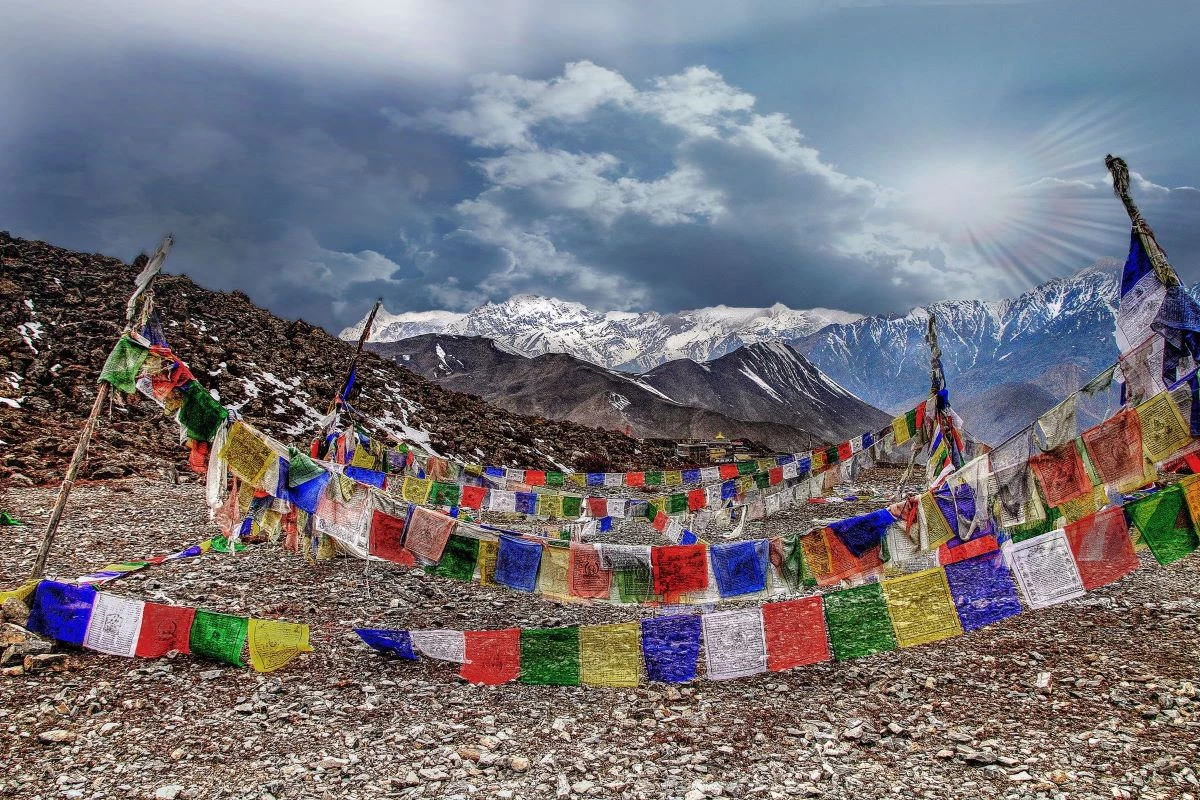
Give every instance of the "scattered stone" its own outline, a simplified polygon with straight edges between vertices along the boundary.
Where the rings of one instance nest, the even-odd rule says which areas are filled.
[[[62,729],[54,729],[48,731],[42,732],[37,735],[38,740],[44,744],[58,744],[70,741],[74,739],[74,734],[69,731]]]

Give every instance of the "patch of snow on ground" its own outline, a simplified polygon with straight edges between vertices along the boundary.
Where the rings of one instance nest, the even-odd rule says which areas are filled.
[[[618,411],[622,411],[630,405],[630,400],[619,393],[611,392],[609,395],[609,401],[613,408]]]
[[[4,397],[0,397],[0,405],[4,405],[16,409],[21,409],[21,402],[25,399],[24,397],[17,399]]]
[[[41,339],[42,326],[41,322],[31,321],[29,322],[20,324],[16,327],[18,332],[27,346],[36,354],[38,351],[32,342]]]

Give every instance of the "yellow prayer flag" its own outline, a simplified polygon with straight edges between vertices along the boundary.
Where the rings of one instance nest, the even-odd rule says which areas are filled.
[[[667,513],[668,503],[668,498],[665,496],[656,496],[649,501],[651,506],[652,506],[663,513]]]
[[[811,472],[815,473],[824,469],[826,462],[826,452],[823,450],[816,450],[812,452],[811,461]]]
[[[895,445],[901,445],[908,441],[911,437],[908,426],[906,416],[901,416],[893,419],[891,427],[894,437]]]
[[[0,604],[2,604],[10,598],[18,600],[29,606],[29,601],[41,581],[32,581],[21,586],[14,590],[0,592]]]
[[[669,487],[683,485],[682,472],[677,470],[665,471],[663,474],[663,479],[664,485]]]
[[[548,516],[552,518],[559,518],[563,517],[563,500],[561,495],[539,494],[538,499],[537,513],[541,516]]]
[[[960,635],[963,631],[943,568],[937,567],[905,576],[883,580],[882,585],[897,642],[902,648],[924,644]]]
[[[1104,484],[1096,485],[1090,492],[1074,500],[1064,503],[1057,508],[1069,523],[1076,522],[1095,513],[1107,503],[1107,495]]]
[[[748,476],[744,476],[737,479],[737,490],[739,494],[743,494],[747,493],[755,488],[756,484],[754,479]]]
[[[575,600],[570,596],[569,581],[569,550],[565,547],[556,547],[544,545],[538,576],[538,590],[545,596],[560,600]]]
[[[276,457],[275,453],[265,440],[261,439],[255,431],[239,420],[234,423],[228,432],[225,445],[221,450],[220,458],[226,461],[230,471],[251,485],[258,485]]]
[[[249,652],[252,666],[257,672],[273,672],[285,666],[300,652],[311,652],[312,648],[309,644],[309,629],[308,625],[250,618],[248,625]]]
[[[586,473],[578,472],[567,473],[566,478],[567,482],[579,487],[586,487]]]
[[[428,501],[432,486],[432,479],[421,479],[410,476],[404,478],[402,485],[401,495],[404,500],[411,503],[422,505]]]
[[[369,448],[359,443],[354,452],[349,463],[352,466],[374,470],[376,466],[377,460],[374,454],[370,452]]]
[[[640,658],[641,650],[640,627],[637,622],[605,625],[581,626],[579,632],[581,671],[581,682],[588,685],[625,688],[638,686],[640,677]]]
[[[1169,392],[1163,391],[1135,408],[1141,422],[1143,447],[1146,456],[1155,463],[1166,460],[1177,450],[1189,443],[1191,439],[1189,426],[1183,419]]]
[[[480,585],[496,585],[494,581],[499,542],[495,540],[479,540],[476,563],[480,578]]]
[[[926,492],[920,496],[920,515],[925,527],[927,538],[926,546],[930,549],[934,549],[947,542],[955,535],[934,497],[930,492]]]

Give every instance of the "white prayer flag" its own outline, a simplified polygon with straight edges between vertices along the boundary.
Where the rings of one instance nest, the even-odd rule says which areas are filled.
[[[139,636],[145,603],[143,601],[105,593],[97,593],[84,641],[84,647],[108,654],[133,658]]]
[[[488,510],[500,512],[515,512],[516,508],[516,497],[515,493],[502,490],[491,490],[488,494]]]
[[[764,672],[768,666],[763,618],[760,608],[717,612],[701,615],[707,663],[707,677],[711,680],[721,680],[744,677]]]
[[[1057,530],[1015,544],[1007,542],[1004,547],[1005,557],[1017,580],[1027,601],[1031,608],[1038,609],[1083,596],[1085,591],[1064,530]]]
[[[715,482],[720,480],[720,473],[718,467],[702,467],[701,472],[702,482],[706,484]]]
[[[510,468],[505,468],[505,477],[507,481],[519,483],[525,483],[525,470]]]
[[[609,472],[604,474],[604,486],[607,488],[621,488],[624,484],[624,473]]]
[[[461,631],[438,629],[432,630],[415,630],[410,632],[412,646],[421,653],[431,658],[460,663],[465,662],[465,634]]]
[[[625,518],[627,501],[623,498],[609,498],[606,504],[607,516],[615,518]]]

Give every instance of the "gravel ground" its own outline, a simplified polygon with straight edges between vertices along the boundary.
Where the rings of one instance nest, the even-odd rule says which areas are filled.
[[[236,556],[214,554],[159,567],[113,584],[112,591],[152,599],[309,623],[315,650],[270,676],[188,657],[143,662],[77,651],[68,671],[0,678],[0,797],[366,798],[371,797],[524,798],[883,797],[1193,798],[1200,795],[1200,729],[1196,693],[1200,678],[1200,555],[1164,569],[1150,562],[1121,583],[1052,609],[1029,613],[957,639],[850,663],[826,664],[728,682],[622,690],[525,686],[477,687],[462,683],[452,665],[390,661],[361,646],[351,626],[486,628],[622,621],[653,612],[645,608],[553,604],[537,597],[429,577],[420,571],[343,559],[313,567],[277,547],[262,544]],[[51,559],[51,575],[69,579],[111,561],[168,552],[212,535],[199,486],[119,480],[77,487]],[[0,588],[16,586],[28,571],[54,492],[43,488],[0,488],[0,508],[21,516],[29,527],[0,529]],[[849,506],[809,508],[776,518],[765,529],[800,526],[809,516],[846,516],[866,509]]]

